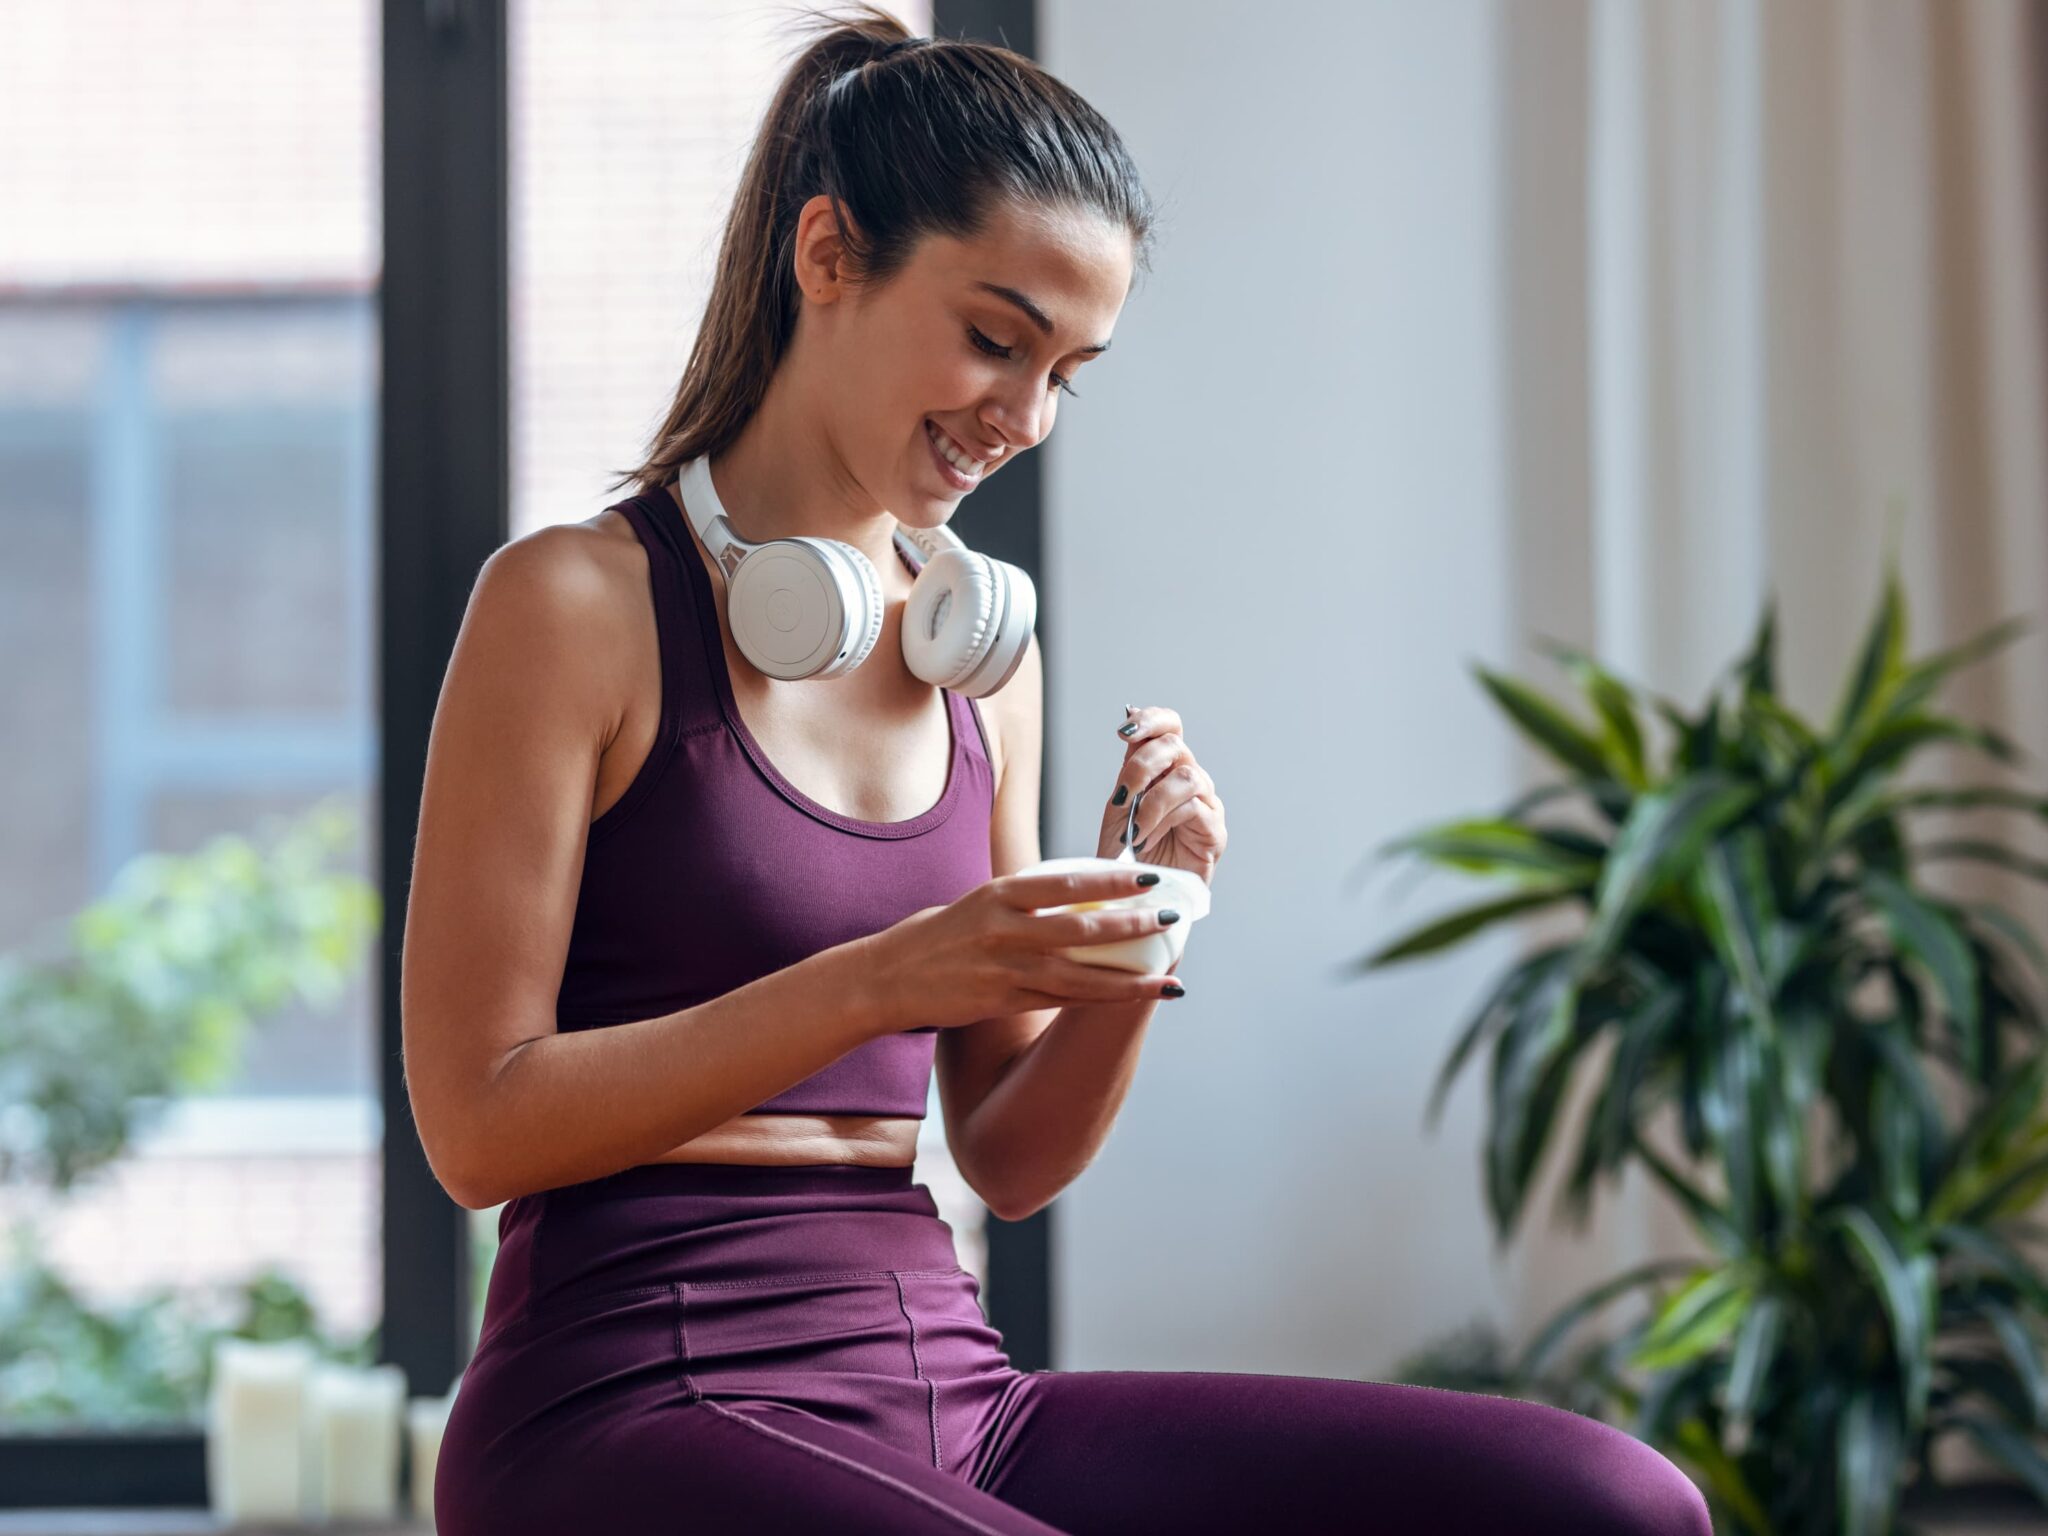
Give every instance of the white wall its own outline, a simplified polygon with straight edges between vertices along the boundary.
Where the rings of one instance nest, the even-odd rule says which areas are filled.
[[[1483,1060],[1469,1064],[1434,1135],[1421,1125],[1429,1086],[1459,1024],[1509,951],[1504,943],[1355,982],[1335,979],[1342,962],[1468,895],[1448,880],[1379,871],[1361,886],[1346,877],[1372,846],[1423,821],[1496,808],[1515,794],[1516,750],[1466,664],[1515,665],[1506,493],[1495,12],[1484,4],[1305,3],[1268,26],[1237,5],[1144,6],[1135,0],[1045,0],[1042,57],[1119,127],[1166,212],[1157,253],[1080,398],[1064,406],[1047,454],[1051,856],[1089,851],[1123,747],[1112,732],[1126,701],[1173,706],[1228,807],[1231,843],[1182,968],[1190,995],[1158,1008],[1135,1086],[1102,1155],[1057,1204],[1058,1364],[1063,1368],[1221,1369],[1374,1376],[1431,1338],[1485,1314],[1516,1324],[1519,1257],[1492,1258],[1478,1163]]]

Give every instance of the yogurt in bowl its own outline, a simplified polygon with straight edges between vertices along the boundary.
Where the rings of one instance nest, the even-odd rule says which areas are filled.
[[[1103,944],[1065,946],[1051,952],[1079,962],[1137,973],[1163,973],[1179,960],[1184,950],[1188,927],[1210,911],[1210,886],[1194,872],[1174,867],[1095,856],[1044,859],[1019,871],[1021,875],[1122,869],[1132,875],[1145,871],[1159,876],[1159,884],[1116,898],[1080,902],[1038,909],[1042,913],[1075,911],[1173,908],[1181,914],[1177,923],[1126,939]]]

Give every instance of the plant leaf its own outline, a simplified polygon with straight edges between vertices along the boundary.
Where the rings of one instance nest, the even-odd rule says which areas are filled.
[[[1521,682],[1474,663],[1473,672],[1523,732],[1559,762],[1583,778],[1599,778],[1608,775],[1608,764],[1596,738],[1551,700]]]
[[[1682,1272],[1690,1273],[1698,1266],[1690,1259],[1666,1258],[1645,1263],[1600,1283],[1565,1305],[1542,1326],[1527,1347],[1515,1369],[1516,1376],[1523,1380],[1534,1379],[1548,1369],[1553,1356],[1564,1340],[1578,1323],[1615,1297],[1646,1283]]]
[[[1745,1268],[1732,1264],[1700,1269],[1663,1302],[1654,1315],[1649,1329],[1630,1358],[1630,1363],[1650,1370],[1683,1364],[1719,1346],[1734,1330],[1753,1297]]]
[[[1984,1296],[1977,1304],[1990,1322],[2024,1389],[2031,1411],[2031,1427],[2040,1428],[2048,1423],[2048,1368],[2044,1368],[2040,1346],[2021,1316],[2008,1306],[1994,1298]]]
[[[1740,815],[1755,800],[1757,789],[1718,770],[1703,769],[1664,789],[1640,796],[1619,832],[1598,879],[1594,916],[1581,954],[1581,976],[1606,961],[1644,902],[1677,871],[1691,863],[1707,840]]]
[[[1732,973],[1751,1017],[1767,1028],[1775,1029],[1771,979],[1766,973],[1764,956],[1765,934],[1776,913],[1765,864],[1761,831],[1753,826],[1744,826],[1706,846],[1693,870],[1697,907],[1717,954]]]
[[[1907,1422],[1916,1426],[1925,1413],[1929,1381],[1932,1319],[1924,1305],[1923,1283],[1915,1278],[1911,1260],[1902,1252],[1892,1232],[1863,1206],[1844,1206],[1831,1213],[1831,1221],[1850,1238],[1850,1252],[1875,1282],[1891,1325],[1894,1353],[1903,1381]]]
[[[1569,943],[1550,946],[1520,960],[1501,978],[1485,1001],[1477,1008],[1439,1072],[1427,1105],[1425,1122],[1433,1126],[1440,1115],[1445,1096],[1469,1056],[1487,1032],[1490,1024],[1506,1025],[1515,1017],[1515,1005],[1530,987],[1543,985],[1549,973],[1568,964],[1573,948]]]
[[[1944,1163],[1942,1181],[1929,1204],[1929,1218],[1936,1222],[1948,1222],[2003,1170],[2006,1147],[2013,1135],[2036,1114],[2048,1081],[2048,1055],[2037,1054],[2029,1058],[1973,1112]]]
[[[2048,1461],[2023,1433],[2003,1424],[1974,1415],[1958,1415],[1955,1421],[1957,1426],[1970,1434],[1985,1451],[2016,1473],[2024,1480],[2038,1500],[2048,1505]]]
[[[1370,955],[1353,961],[1349,970],[1359,974],[1446,948],[1501,920],[1554,904],[1586,889],[1579,885],[1540,887],[1457,910],[1420,927]]]
[[[1909,1186],[1899,1191],[1893,1208],[1917,1214],[1923,1202],[1922,1191],[1937,1188],[1949,1156],[1949,1136],[1945,1114],[1909,1037],[1895,1020],[1874,1021],[1862,1034],[1876,1058],[1873,1080],[1874,1098],[1877,1083],[1889,1084],[1878,1124],[1894,1124],[1896,1140],[1880,1149],[1883,1173]]]
[[[1881,597],[1828,732],[1838,743],[1854,739],[1870,720],[1874,719],[1900,674],[1906,623],[1904,598],[1895,565],[1888,561],[1882,584]]]
[[[2048,881],[2048,861],[2032,859],[2003,845],[1972,839],[1946,839],[1913,846],[1910,851],[1913,858],[1919,862],[1956,858],[1983,860],[2037,880]]]
[[[1749,1251],[1749,1245],[1731,1224],[1726,1213],[1680,1174],[1646,1141],[1636,1140],[1635,1150],[1650,1171],[1686,1209],[1692,1219],[1717,1252],[1732,1260],[1740,1258]]]
[[[1484,1149],[1488,1203],[1501,1242],[1510,1235],[1533,1171],[1524,1158],[1527,1131],[1543,1098],[1536,1090],[1557,1057],[1570,1049],[1579,1037],[1580,990],[1568,970],[1544,979],[1544,984],[1523,999],[1516,1016],[1497,1038],[1490,1082],[1490,1113]]]
[[[1851,1392],[1837,1428],[1837,1486],[1843,1536],[1884,1536],[1894,1511],[1904,1440],[1895,1397],[1883,1384],[1859,1383]]]
[[[1378,849],[1380,858],[1406,853],[1465,872],[1510,879],[1537,880],[1545,884],[1592,882],[1599,869],[1599,855],[1588,852],[1579,834],[1490,818],[1476,818],[1447,822],[1389,840]]]
[[[1776,695],[1776,626],[1777,600],[1774,592],[1767,596],[1760,621],[1749,646],[1734,668],[1734,673],[1745,694],[1772,697]]]
[[[1992,1274],[2008,1282],[2036,1310],[2048,1315],[2048,1281],[2016,1250],[1995,1234],[1977,1227],[1945,1223],[1933,1228],[1932,1237],[1935,1242],[1946,1246],[1958,1257],[1966,1257],[1980,1262]]]
[[[2048,981],[2048,953],[2032,933],[2002,908],[1990,902],[1967,901],[1959,904],[1958,909],[1998,932],[2029,961],[2038,976]]]
[[[1674,1429],[1674,1442],[1683,1455],[1696,1464],[1712,1490],[1740,1521],[1745,1536],[1776,1536],[1776,1530],[1765,1511],[1763,1504],[1742,1474],[1739,1464],[1723,1450],[1705,1424],[1696,1416],[1686,1419]]]
[[[1899,714],[1913,709],[1930,697],[1948,675],[2010,642],[2030,626],[2025,616],[2012,616],[1949,649],[1932,654],[1905,668],[1894,694],[1890,708]]]
[[[1572,647],[1551,643],[1544,648],[1565,667],[1592,707],[1602,726],[1600,742],[1604,764],[1617,780],[1638,791],[1648,783],[1644,741],[1632,691],[1591,656]]]
[[[1757,1298],[1739,1324],[1729,1370],[1726,1405],[1731,1418],[1746,1429],[1752,1420],[1775,1355],[1786,1312],[1784,1301],[1780,1296],[1767,1294]]]
[[[1960,930],[1938,903],[1917,893],[1881,870],[1865,870],[1860,886],[1884,917],[1897,945],[1928,972],[1941,994],[1972,1076],[1977,1075],[1980,1051],[1978,974],[1974,956]]]

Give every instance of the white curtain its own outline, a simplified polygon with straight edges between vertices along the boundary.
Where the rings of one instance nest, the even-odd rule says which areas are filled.
[[[1782,686],[1802,712],[1825,721],[1878,592],[1887,529],[1895,525],[1914,654],[1955,642],[2010,614],[2030,614],[2044,627],[1958,677],[1936,702],[2012,736],[2035,760],[2016,782],[2048,783],[2048,471],[2043,371],[2042,19],[2018,0],[1593,1],[1503,7],[1501,61],[1510,446],[1518,636],[1554,635],[1593,649],[1630,676],[1691,707],[1752,630],[1768,587],[1779,595]],[[1525,1322],[1626,1262],[1698,1249],[1676,1209],[1638,1178],[1588,1241],[1532,1224],[1522,1272]],[[2040,887],[1944,864],[1929,870],[1931,884],[2004,902],[2037,931],[2048,932]],[[1958,753],[1929,753],[1917,776],[2006,783],[1994,764]],[[1984,817],[1953,826],[2041,853],[2041,829],[2021,819]],[[1558,676],[1531,646],[1522,671],[1555,687]]]

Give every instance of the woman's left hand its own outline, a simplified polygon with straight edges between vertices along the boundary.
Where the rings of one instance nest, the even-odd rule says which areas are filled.
[[[1181,734],[1182,718],[1169,707],[1133,708],[1118,733],[1127,741],[1126,757],[1115,782],[1122,795],[1113,795],[1106,809],[1097,856],[1113,858],[1122,850],[1123,835],[1130,822],[1129,796],[1141,796],[1134,835],[1140,861],[1194,871],[1208,884],[1227,841],[1223,806],[1210,776],[1197,762]]]

